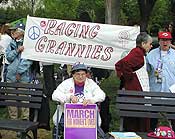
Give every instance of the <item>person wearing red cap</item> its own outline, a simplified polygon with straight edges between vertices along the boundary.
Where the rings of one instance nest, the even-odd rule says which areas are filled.
[[[170,92],[169,87],[174,84],[175,84],[175,69],[174,71],[175,65],[175,50],[174,50],[170,47],[171,45],[171,41],[172,37],[170,32],[160,32],[158,33],[159,47],[155,49],[154,49],[148,53],[147,57],[147,70],[149,74],[150,87],[150,91],[163,92]]]
[[[158,35],[159,47],[154,49],[148,53],[147,57],[146,55],[147,65],[147,70],[149,77],[149,79],[150,91],[159,93],[161,92],[165,92],[170,93],[170,89],[169,89],[174,83],[175,85],[175,50],[171,48],[171,42],[172,36],[170,32],[159,32]],[[154,123],[152,127],[153,130],[156,127],[157,121],[153,119],[151,123]]]
[[[149,74],[150,84],[150,89],[151,91],[164,92],[170,92],[169,87],[175,83],[175,71],[173,70],[175,65],[175,59],[174,61],[175,53],[175,49],[174,51],[171,47],[172,43],[171,45],[172,36],[170,32],[165,32],[163,31],[158,33],[159,47],[151,51],[147,56],[147,70]]]

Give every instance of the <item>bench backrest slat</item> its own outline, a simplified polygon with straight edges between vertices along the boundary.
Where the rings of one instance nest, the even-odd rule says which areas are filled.
[[[146,118],[144,117],[149,118],[162,118],[162,115],[161,117],[160,113],[146,112],[142,112],[136,111],[138,112],[122,111],[121,109],[120,113],[120,117],[139,117]],[[175,115],[175,114],[165,114],[165,116],[169,119],[174,119]]]
[[[164,92],[151,92],[137,91],[123,90],[118,90],[117,94],[119,95],[130,96],[143,96],[158,97],[166,97],[169,98],[167,97],[174,98],[175,98],[175,94],[174,93]]]
[[[18,101],[14,102],[16,101],[12,102],[4,101],[5,102],[0,101],[0,105],[3,106],[11,106],[20,107],[31,108],[40,109],[41,105],[42,104],[35,103],[31,103],[17,102]]]
[[[153,96],[152,99],[148,98],[143,98],[145,97],[140,98],[128,97],[130,98],[123,96],[124,97],[119,96],[121,97],[117,97],[117,102],[120,103],[135,104],[141,105],[142,104],[152,104],[157,105],[155,104],[160,105],[175,106],[175,99],[172,99],[168,98],[168,99],[157,97],[153,99]]]
[[[15,94],[19,95],[22,94],[27,95],[38,96],[42,96],[42,94],[43,96],[42,91],[38,90],[31,90],[27,89],[23,90],[25,89],[21,90],[21,88],[1,88],[0,90],[0,94],[4,94],[2,93],[9,94]]]
[[[174,112],[175,114],[175,108],[174,107],[160,106],[149,106],[149,104],[145,104],[148,106],[142,105],[137,105],[133,104],[135,105],[127,104],[121,104],[117,105],[121,108],[119,109],[122,110],[134,111],[132,112],[137,111],[135,112],[139,111],[152,112],[165,112],[170,113]]]
[[[42,90],[43,89],[43,85],[42,84],[38,84],[24,83],[14,83],[0,82],[0,87],[9,87],[16,88],[14,87],[19,88],[26,88],[33,89],[33,88],[37,89],[41,89]]]
[[[13,101],[14,100],[19,101],[23,101],[36,102],[42,102],[42,98],[40,97],[27,96],[23,96],[11,95],[0,95],[0,99],[6,101]]]
[[[14,83],[0,82],[0,105],[5,106],[13,106],[20,107],[33,108],[37,109],[41,108],[41,104],[43,96],[43,91],[42,93],[43,87],[43,85],[42,84],[38,84],[22,83]]]
[[[116,101],[117,102],[116,107],[118,108],[120,117],[141,117],[158,118],[162,118],[162,114],[166,116],[169,119],[173,118],[174,120],[175,118],[175,94],[166,92],[150,92],[134,91],[122,90],[118,90]]]

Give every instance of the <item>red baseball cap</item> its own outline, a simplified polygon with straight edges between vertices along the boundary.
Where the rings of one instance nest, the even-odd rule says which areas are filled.
[[[172,36],[170,32],[159,32],[158,34],[158,38],[161,39],[172,39]]]

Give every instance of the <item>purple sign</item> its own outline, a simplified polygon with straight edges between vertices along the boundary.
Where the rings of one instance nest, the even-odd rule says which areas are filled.
[[[84,106],[81,104],[65,104],[64,121],[64,139],[97,139],[97,108],[96,104],[92,104],[90,105]]]

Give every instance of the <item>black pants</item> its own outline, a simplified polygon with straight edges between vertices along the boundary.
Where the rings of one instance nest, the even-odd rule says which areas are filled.
[[[56,86],[54,76],[54,65],[43,65],[43,70],[44,84],[44,93],[51,101],[53,91],[55,90]]]

